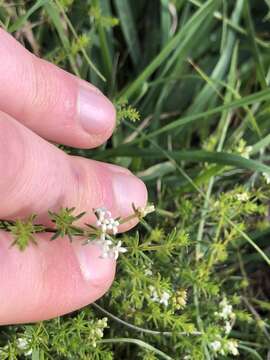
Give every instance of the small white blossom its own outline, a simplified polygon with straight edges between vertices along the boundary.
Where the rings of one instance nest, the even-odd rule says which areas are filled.
[[[218,352],[221,348],[222,345],[220,341],[216,340],[214,341],[209,344],[213,351]]]
[[[117,245],[112,248],[113,257],[116,261],[119,255],[119,253],[126,253],[127,251],[127,249],[121,246],[122,244],[122,242],[120,241],[118,241]]]
[[[246,146],[243,150],[242,154],[241,152],[242,157],[249,159],[250,155],[250,154],[252,151],[252,146]]]
[[[96,335],[101,338],[103,337],[103,329],[98,328],[97,330],[96,328]]]
[[[111,213],[105,208],[97,208],[96,210],[95,208],[95,212],[97,215],[99,220],[102,221],[106,218],[104,217],[111,217]]]
[[[104,240],[106,241],[102,241],[101,246],[102,252],[101,257],[104,258],[110,258],[111,256],[111,251],[112,241],[110,240]]]
[[[230,318],[230,316],[232,312],[232,307],[231,305],[227,305],[223,307],[221,313],[220,312],[220,317],[224,318],[222,319],[227,319],[229,316]]]
[[[119,225],[120,225],[118,221],[116,220],[115,219],[112,225],[112,231],[115,236],[117,234]]]
[[[17,340],[17,347],[21,350],[25,350],[28,346],[28,342],[25,340],[27,339],[19,338]]]
[[[224,329],[225,327],[225,333],[228,334],[231,332],[232,328],[232,324],[228,321],[226,321],[225,324]]]
[[[112,232],[115,236],[118,232],[118,228],[120,224],[118,220],[113,219],[111,212],[104,208],[98,208],[94,210],[97,218],[96,226],[101,229],[101,233],[99,239],[94,242],[100,246],[102,251],[101,258],[117,259],[120,253],[128,252],[126,248],[122,247],[122,242],[120,241],[114,246],[113,242],[108,234],[108,231]]]
[[[162,295],[159,302],[161,303],[159,304],[164,304],[165,308],[166,307],[168,306],[168,302],[170,298],[170,294],[168,292],[164,291],[162,294]]]
[[[119,221],[112,218],[112,216],[111,212],[104,208],[97,208],[99,209],[95,209],[95,211],[97,218],[96,226],[100,228],[103,234],[107,233],[107,231],[112,231],[115,236],[118,233]]]
[[[154,274],[153,273],[151,269],[150,268],[146,268],[144,272],[144,273],[146,276],[150,276]]]
[[[226,348],[228,352],[229,352],[233,355],[235,356],[239,355],[238,346],[238,344],[236,340],[228,340],[227,345],[226,343]]]
[[[159,302],[160,299],[157,292],[155,288],[151,285],[150,287],[149,285],[149,287],[151,294],[151,300],[155,302]]]
[[[166,307],[168,306],[169,300],[171,296],[169,292],[165,291],[159,296],[156,290],[153,286],[149,286],[149,287],[151,294],[151,300],[155,302],[159,302],[159,303],[164,305]]]
[[[247,192],[243,192],[243,193],[236,194],[236,198],[238,201],[245,202],[249,200],[249,194]]]
[[[29,350],[29,344],[27,340],[23,338],[18,338],[17,341],[17,346],[20,350],[25,351],[23,350],[28,350],[24,352],[25,357],[26,356],[28,356],[32,354],[32,349],[30,348]]]
[[[219,305],[221,310],[218,316],[223,319],[226,320],[233,317],[232,305],[229,304],[226,297],[220,303]]]
[[[266,184],[270,184],[270,174],[269,174],[265,172],[262,173],[262,174],[266,183]]]

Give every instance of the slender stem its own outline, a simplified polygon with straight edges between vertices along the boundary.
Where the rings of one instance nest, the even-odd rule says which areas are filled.
[[[99,343],[132,343],[151,351],[159,355],[164,359],[169,360],[174,360],[174,359],[160,350],[147,343],[143,341],[138,339],[128,338],[115,338],[111,339],[108,339],[100,340]]]
[[[194,336],[198,336],[202,335],[202,333],[198,331],[190,332],[192,333],[184,332],[180,332],[162,331],[156,331],[143,328],[137,326],[129,323],[119,318],[103,308],[96,303],[92,303],[92,305],[103,313],[119,323],[124,325],[129,328],[133,329],[133,330],[154,335],[171,336],[176,335],[183,336],[187,336],[191,335]]]

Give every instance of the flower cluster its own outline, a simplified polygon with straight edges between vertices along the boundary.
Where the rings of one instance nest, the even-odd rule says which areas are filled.
[[[103,238],[104,236],[104,240],[107,232],[108,231],[113,231],[111,232],[115,235],[118,233],[119,221],[112,218],[112,215],[110,211],[109,211],[105,208],[99,208],[95,210],[95,213],[97,217],[97,224],[96,222],[97,227],[101,228]]]
[[[105,328],[108,327],[108,320],[105,316],[104,318],[100,319],[96,322],[95,327],[92,328],[89,335],[89,339],[91,339],[91,343],[93,347],[95,347],[97,346],[97,342],[102,338],[103,338]]]
[[[151,300],[155,302],[159,302],[159,303],[164,305],[166,307],[168,306],[169,300],[171,296],[169,292],[165,291],[162,292],[161,296],[159,296],[157,291],[153,286],[149,286],[149,288],[151,295]]]
[[[235,356],[239,355],[238,346],[237,340],[231,339],[224,341],[223,342],[220,336],[218,336],[214,341],[209,344],[212,351],[214,352],[215,356],[219,354],[223,356],[227,354],[231,354],[234,356]]]
[[[118,232],[119,222],[117,219],[113,219],[111,212],[104,208],[99,208],[94,210],[97,218],[96,226],[100,229],[100,238],[96,242],[101,246],[102,252],[102,258],[106,258],[117,259],[120,253],[124,253],[128,250],[122,246],[122,242],[120,240],[115,246],[110,235],[109,236],[109,232],[112,232],[115,236]]]
[[[236,194],[236,196],[235,196],[237,200],[241,202],[245,202],[249,200],[249,194],[247,192],[244,192]]]
[[[243,157],[249,159],[250,157],[250,155],[253,149],[252,146],[247,146],[245,141],[242,139],[241,139],[235,149],[235,151],[241,155]]]
[[[110,211],[103,207],[95,209],[93,209],[97,219],[96,223],[98,239],[94,242],[101,246],[102,252],[101,257],[106,258],[117,259],[120,253],[128,252],[126,248],[122,247],[122,243],[120,240],[116,243],[111,235],[117,235],[120,222],[120,218],[114,219]],[[144,208],[137,208],[132,204],[134,213],[126,218],[121,220],[121,224],[134,218],[142,219],[144,217],[155,210],[154,205],[149,205]]]
[[[233,311],[232,305],[228,303],[228,301],[226,297],[225,296],[219,304],[219,307],[220,311],[215,313],[216,317],[221,320],[224,324],[224,328],[225,334],[229,334],[231,332],[235,319],[235,314]]]
[[[179,291],[178,289],[172,299],[173,304],[176,310],[180,310],[184,309],[187,303],[187,291],[184,289],[180,289]]]
[[[22,351],[23,352],[25,356],[30,356],[32,353],[32,348],[30,347],[29,340],[25,338],[18,338],[17,341],[17,345],[18,349]]]
[[[263,176],[266,183],[266,184],[270,184],[270,174],[265,172],[263,172],[262,175]]]

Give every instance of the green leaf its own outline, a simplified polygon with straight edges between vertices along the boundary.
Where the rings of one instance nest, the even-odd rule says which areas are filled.
[[[245,169],[253,171],[264,172],[270,173],[270,167],[258,161],[249,159],[238,155],[224,152],[210,152],[202,150],[190,150],[184,151],[178,150],[180,151],[165,151],[173,160],[179,161],[184,160],[191,163],[198,162],[203,162],[219,164],[232,166],[238,168]],[[141,157],[151,159],[162,159],[167,158],[165,154],[153,149],[142,149],[124,146],[117,149],[107,150],[106,154],[100,153],[95,156],[96,159],[104,159],[115,156],[120,157]]]
[[[169,56],[179,43],[181,43],[186,36],[190,33],[194,27],[198,27],[200,23],[204,21],[207,16],[214,11],[214,10],[220,2],[219,0],[208,0],[190,19],[187,24],[185,24],[179,31],[167,44],[149,65],[145,69],[139,76],[127,89],[122,92],[121,97],[123,99],[129,99],[143,84]]]
[[[192,114],[176,120],[149,134],[141,136],[140,138],[136,140],[131,142],[133,144],[137,143],[141,141],[141,139],[146,140],[175,129],[187,124],[190,124],[200,119],[209,117],[216,114],[220,113],[225,110],[231,110],[236,108],[263,101],[270,100],[270,89],[266,89],[258,92],[251,95],[246,96],[231,102],[214,108],[207,111],[196,114]]]
[[[115,5],[118,16],[120,20],[120,25],[122,29],[123,34],[125,38],[131,58],[135,66],[139,66],[141,55],[139,44],[139,42],[131,8],[130,7],[131,5],[129,1],[123,0],[114,0]]]

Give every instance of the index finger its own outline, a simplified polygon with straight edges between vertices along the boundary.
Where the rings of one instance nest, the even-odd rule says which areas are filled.
[[[54,65],[35,56],[28,51],[11,36],[0,28],[0,80],[1,84],[0,99],[0,110],[10,115],[44,138],[59,143],[82,148],[96,147],[106,141],[112,134],[115,124],[115,109],[111,102],[94,86],[68,73]]]

